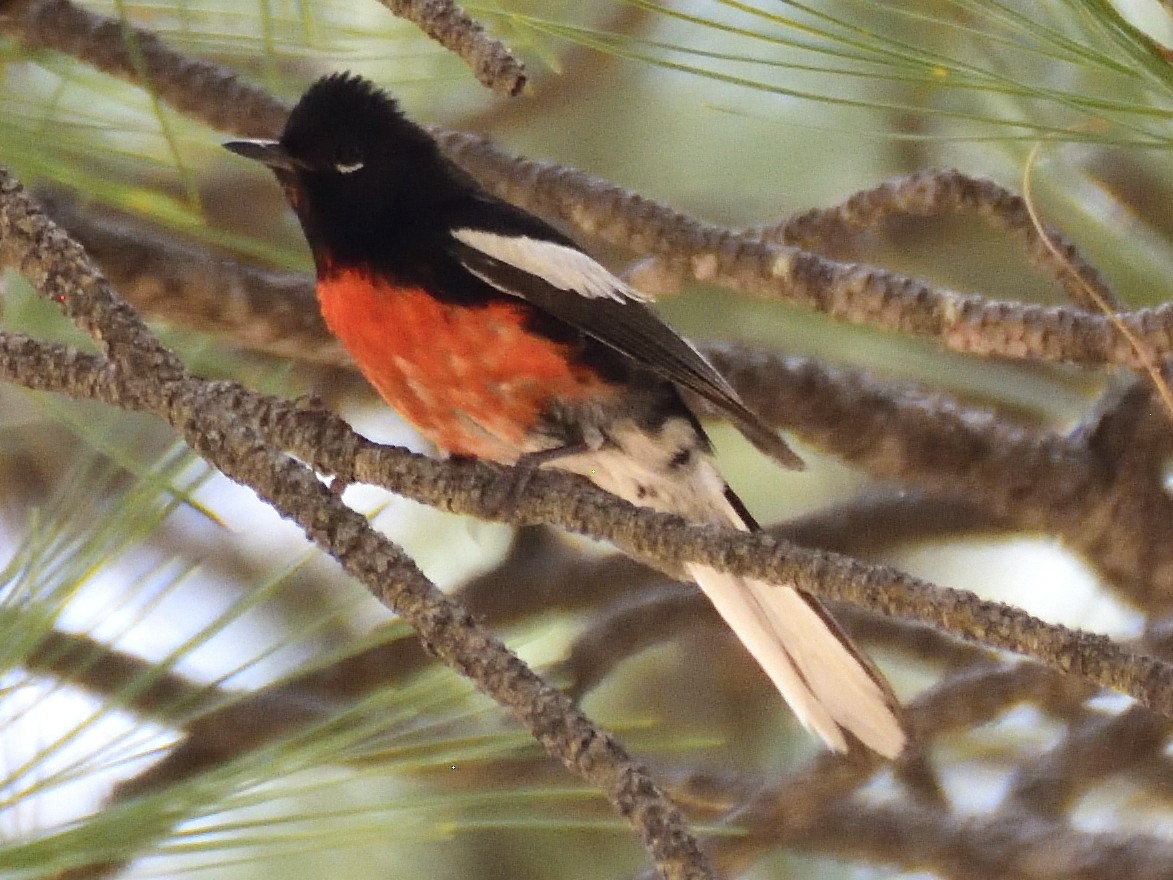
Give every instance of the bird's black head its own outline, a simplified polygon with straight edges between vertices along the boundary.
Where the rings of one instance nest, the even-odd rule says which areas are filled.
[[[224,145],[236,153],[262,161],[274,170],[300,220],[322,272],[324,260],[363,264],[374,253],[396,247],[400,237],[416,235],[419,223],[437,204],[471,186],[467,178],[442,156],[432,136],[404,116],[393,99],[367,79],[346,73],[324,76],[307,90],[291,113],[278,141],[235,141]]]

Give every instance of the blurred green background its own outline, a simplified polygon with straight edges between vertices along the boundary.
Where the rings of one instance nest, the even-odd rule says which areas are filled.
[[[0,703],[0,877],[47,877],[97,861],[133,858],[129,876],[273,877],[376,876],[585,878],[622,875],[644,866],[644,854],[621,821],[550,762],[489,703],[445,671],[426,668],[320,724],[142,799],[100,809],[111,785],[151,766],[202,708],[181,700],[152,714],[134,710],[136,694],[172,671],[218,687],[227,702],[357,648],[385,618],[383,611],[247,493],[208,473],[150,420],[0,387],[0,548],[4,674]],[[226,65],[291,102],[318,74],[348,68],[387,86],[417,120],[487,133],[508,149],[586,170],[699,217],[734,226],[767,225],[913,170],[951,165],[1019,188],[1031,148],[1041,145],[1031,171],[1039,214],[1071,237],[1132,307],[1164,301],[1170,250],[1168,121],[1173,81],[1161,44],[1173,31],[1160,4],[825,1],[821,2],[491,3],[465,7],[526,59],[533,81],[526,97],[502,100],[475,83],[464,64],[374,2],[223,2],[91,3],[84,8],[153,31],[177,49]],[[63,53],[32,52],[0,33],[0,160],[33,188],[50,184],[273,266],[310,270],[308,253],[275,185],[218,146],[225,136],[177,114],[143,89],[113,80]],[[1086,406],[1104,377],[1061,367],[982,361],[942,352],[932,343],[842,324],[793,308],[694,286],[661,303],[669,320],[694,338],[741,339],[938,388],[1064,430]],[[588,698],[584,707],[660,767],[777,773],[815,750],[781,708],[760,709],[761,686],[682,659],[729,649],[719,637],[689,636],[638,655]],[[1026,537],[904,548],[885,557],[935,580],[1018,602],[1049,618],[1112,633],[1135,633],[1137,619],[1102,592],[1082,565],[1049,542]],[[1010,243],[971,218],[895,221],[851,244],[853,257],[995,299],[1047,302],[1057,295]],[[231,341],[158,325],[195,369],[285,394],[322,393],[362,430],[387,441],[423,447],[396,417],[335,373],[255,355]],[[346,498],[370,511],[440,584],[453,585],[494,564],[509,548],[509,529],[457,519],[357,486]],[[822,507],[865,490],[867,478],[809,449],[810,471],[781,475],[729,430],[713,428],[728,478],[764,521]],[[105,692],[62,682],[98,661],[62,653],[33,663],[52,633],[73,633],[150,661],[130,684]],[[505,635],[534,664],[555,663],[582,620],[537,609]],[[4,278],[3,328],[76,341],[75,333],[15,277]],[[979,737],[958,736],[952,757],[957,787],[981,804],[1007,769]],[[749,876],[893,876],[889,871],[779,853]],[[1034,716],[1012,719],[992,739],[1043,744],[1055,731]],[[917,669],[892,666],[895,686],[907,698],[924,683]],[[606,254],[618,270],[631,255]]]

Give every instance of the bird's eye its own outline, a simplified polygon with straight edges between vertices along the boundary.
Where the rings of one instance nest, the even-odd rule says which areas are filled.
[[[353,144],[342,144],[337,147],[334,158],[334,169],[342,174],[349,174],[359,170],[364,166],[364,162],[361,150]]]

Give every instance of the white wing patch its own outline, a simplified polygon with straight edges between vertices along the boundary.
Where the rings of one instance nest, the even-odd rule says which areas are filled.
[[[465,228],[452,231],[454,238],[494,259],[517,268],[541,279],[558,289],[576,292],[589,298],[608,298],[619,302],[630,301],[647,302],[648,298],[617,278],[608,270],[582,251],[556,243],[523,236],[507,236],[474,229]],[[484,281],[490,280],[472,270]]]

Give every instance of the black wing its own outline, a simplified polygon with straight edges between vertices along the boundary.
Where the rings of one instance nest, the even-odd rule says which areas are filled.
[[[745,406],[728,382],[697,350],[662,321],[644,302],[644,298],[561,236],[534,218],[502,207],[489,224],[483,216],[469,219],[469,225],[453,227],[452,253],[469,272],[504,293],[525,299],[541,310],[574,327],[719,407],[754,445],[786,467],[802,468],[802,461],[772,428]],[[482,211],[491,206],[481,202]]]

